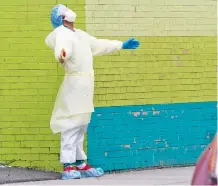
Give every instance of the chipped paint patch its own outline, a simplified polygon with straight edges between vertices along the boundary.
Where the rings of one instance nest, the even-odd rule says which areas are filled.
[[[180,148],[178,147],[172,147],[173,150],[178,150]]]
[[[159,77],[159,79],[164,79],[165,75],[166,74],[160,74]]]
[[[101,114],[97,114],[98,117],[103,115]]]
[[[165,144],[165,147],[169,147],[169,146],[166,140],[163,140]]]
[[[159,163],[160,166],[163,166],[164,165],[164,161],[162,160],[160,160]]]
[[[125,157],[125,163],[135,168],[139,165],[141,166],[158,166],[159,161],[163,161],[166,166],[173,166],[176,158],[175,154],[181,154],[185,155],[176,160],[179,166],[184,164],[186,162],[195,163],[195,157],[192,157],[192,152],[195,154],[200,153],[205,146],[200,145],[208,143],[216,131],[216,118],[211,117],[216,115],[218,105],[216,101],[212,102],[163,104],[152,105],[150,104],[142,106],[140,105],[130,106],[96,108],[95,113],[93,113],[91,124],[88,131],[88,151],[90,160],[94,166],[101,164],[105,170],[115,170],[114,165],[110,163],[113,158],[115,158],[122,163]],[[117,163],[116,170],[124,168],[120,163]],[[136,117],[132,116],[134,111],[136,116],[140,111],[140,116]],[[211,122],[202,122],[203,118],[207,119]],[[161,115],[153,116],[153,112],[157,115],[159,110]],[[152,163],[152,156],[154,153],[154,163]],[[102,117],[97,117],[97,114],[103,114]],[[145,162],[141,165],[137,162]],[[118,113],[118,116],[111,113]],[[199,140],[198,140],[200,136],[204,136]],[[196,149],[191,147],[196,145]],[[133,157],[138,157],[135,159],[131,158]],[[204,117],[199,117],[200,114]],[[150,160],[146,162],[145,160]]]
[[[127,144],[129,145],[123,145],[124,148],[131,148],[131,145]]]
[[[183,54],[184,52],[184,54],[188,54],[188,50],[184,50]]]
[[[140,114],[140,112],[133,112],[134,117],[138,117]]]
[[[179,61],[178,66],[181,67],[182,65],[181,61],[180,63]]]
[[[142,112],[142,115],[147,116],[148,114],[148,112]]]
[[[153,111],[153,115],[160,115],[160,111]]]

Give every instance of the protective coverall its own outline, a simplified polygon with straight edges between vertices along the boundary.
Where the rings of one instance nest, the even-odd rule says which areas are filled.
[[[63,20],[74,22],[76,18],[76,14],[65,6],[61,5],[58,5],[53,8],[51,18],[52,24],[55,29],[47,36],[45,41],[48,47],[54,51],[55,58],[59,60],[63,49],[65,53],[63,66],[65,73],[64,79],[59,89],[50,122],[51,130],[55,133],[61,132],[61,147],[60,160],[62,164],[73,163],[79,160],[86,160],[87,158],[83,150],[84,135],[87,131],[87,127],[90,121],[91,113],[94,112],[93,98],[94,92],[94,79],[93,60],[93,56],[108,54],[118,51],[121,49],[136,49],[139,45],[138,41],[132,39],[125,42],[124,43],[120,41],[103,39],[98,39],[79,29],[74,28],[73,31],[62,24]]]

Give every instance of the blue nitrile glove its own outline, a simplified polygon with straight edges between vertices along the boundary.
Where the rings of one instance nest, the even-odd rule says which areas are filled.
[[[124,42],[123,43],[122,49],[135,49],[139,47],[140,45],[139,41],[135,40],[134,38],[130,38],[130,39]]]

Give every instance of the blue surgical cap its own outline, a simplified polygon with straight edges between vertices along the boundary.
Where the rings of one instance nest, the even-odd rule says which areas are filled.
[[[54,29],[62,25],[63,23],[63,19],[61,14],[60,16],[59,9],[63,6],[65,5],[57,4],[59,5],[57,5],[52,9],[51,14],[51,23]]]

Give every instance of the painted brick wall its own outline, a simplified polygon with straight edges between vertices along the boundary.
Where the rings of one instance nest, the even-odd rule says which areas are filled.
[[[101,167],[106,171],[125,169],[131,169],[153,167],[183,166],[194,165],[200,154],[212,140],[217,130],[217,102],[205,102],[201,103],[196,103],[157,104],[132,106],[114,107],[103,107],[96,108],[96,112],[93,114],[92,121],[89,127],[88,136],[88,151],[89,163],[97,167]]]
[[[136,51],[123,51],[109,56],[95,57],[96,85],[96,94],[95,101],[97,106],[126,105],[154,103],[188,102],[193,101],[211,101],[215,100],[216,92],[216,42],[216,1],[210,0],[205,1],[201,0],[190,1],[186,0],[181,2],[169,0],[165,1],[151,0],[131,0],[125,1],[119,0],[113,1],[99,0],[86,0],[86,28],[89,33],[98,37],[124,40],[130,37],[135,36],[141,43],[140,49]]]
[[[51,114],[57,91],[62,80],[63,70],[54,59],[53,54],[46,46],[44,41],[46,36],[52,29],[49,16],[52,7],[57,3],[63,3],[74,9],[78,13],[77,26],[82,29],[85,29],[84,1],[58,0],[12,0],[8,1],[1,1],[0,7],[2,10],[0,18],[0,41],[1,39],[0,54],[0,163],[8,164],[14,166],[18,166],[42,168],[52,170],[59,170],[60,166],[59,161],[59,135],[53,136],[49,127],[49,123]]]
[[[124,40],[130,37],[136,37],[141,43],[140,49],[135,51],[121,51],[112,55],[95,58],[96,86],[95,93],[95,102],[98,107],[92,119],[88,134],[88,151],[89,163],[96,166],[101,166],[106,170],[111,170],[160,166],[185,165],[194,164],[198,156],[213,137],[216,130],[216,97],[217,93],[216,86],[216,62],[217,58],[216,17],[216,1],[210,0],[177,1],[169,0],[162,1],[158,0],[86,0],[86,28],[89,33],[97,37]]]
[[[184,102],[207,101],[212,101],[216,100],[216,37],[137,37],[141,42],[141,48],[137,51],[122,51],[114,55],[95,58],[96,85],[95,92],[95,102],[97,106],[126,105],[167,103]],[[114,39],[128,39],[121,37],[111,37]]]
[[[49,20],[49,13],[52,6],[58,3],[66,4],[78,13],[77,24],[79,28],[85,29],[94,36],[115,39],[124,40],[131,36],[136,36],[141,41],[142,45],[138,51],[124,51],[111,55],[95,58],[96,83],[95,100],[97,108],[89,128],[89,140],[88,147],[89,161],[94,165],[101,165],[107,170],[119,169],[139,166],[137,161],[129,162],[136,151],[131,155],[130,140],[134,140],[138,125],[142,124],[138,112],[143,109],[147,112],[151,108],[144,106],[151,103],[156,109],[156,103],[164,104],[164,110],[159,110],[162,115],[170,103],[205,102],[216,100],[216,39],[214,31],[216,9],[215,2],[211,0],[205,1],[183,1],[178,4],[174,1],[167,0],[165,6],[156,0],[130,0],[124,1],[116,0],[74,0],[37,0],[11,0],[2,2],[0,6],[2,11],[0,18],[0,37],[2,41],[0,59],[0,163],[18,166],[41,168],[49,170],[60,170],[59,159],[59,136],[53,136],[49,128],[49,121],[56,94],[62,79],[63,71],[54,59],[52,52],[44,45],[44,40],[48,32],[52,30]],[[210,115],[208,125],[204,125],[205,130],[196,129],[200,139],[204,139],[202,146],[209,142],[214,131],[214,102],[210,107],[209,111],[204,113],[185,107],[188,112],[198,113],[202,115]],[[126,134],[130,138],[120,137],[126,151],[117,152],[115,143],[105,142],[105,139],[99,140],[99,136],[103,135],[107,136],[111,133],[115,135]],[[155,119],[145,122],[142,129],[147,131],[159,124],[159,120]],[[155,165],[161,160],[162,164],[166,163],[165,159],[171,156],[173,151],[169,149],[164,158],[155,159]],[[164,127],[167,131],[164,135],[172,134],[176,128],[172,127],[173,123],[169,123]],[[151,139],[140,133],[137,139],[137,145],[141,141]],[[141,157],[142,166],[153,166],[145,163],[150,156]],[[127,129],[120,132],[121,127],[120,121],[125,121],[124,125]],[[102,149],[100,142],[108,144],[108,149]],[[101,154],[96,157],[96,150],[99,146]],[[162,136],[162,139],[173,139],[173,137]],[[205,138],[209,131],[211,135],[209,139]],[[133,112],[137,117],[132,117],[129,111]],[[120,161],[123,156],[127,157],[124,162]],[[202,103],[198,107],[205,111]],[[193,128],[196,122],[188,124]],[[191,140],[195,141],[199,138],[193,138],[189,136]],[[121,107],[124,105],[132,105],[132,107]],[[159,133],[155,133],[153,137],[158,137]],[[185,129],[181,127],[180,135]],[[182,108],[179,112],[182,119]],[[133,129],[132,121],[137,128]],[[196,12],[200,13],[200,17],[196,16]],[[157,124],[151,126],[150,121]],[[109,158],[113,152],[115,157]],[[118,117],[112,117],[116,112]],[[127,123],[125,119],[131,116]],[[197,146],[198,154],[201,148]],[[119,108],[109,107],[115,105]],[[174,111],[179,108],[174,106]],[[113,141],[111,136],[108,141]],[[156,142],[149,141],[154,145]],[[128,113],[122,110],[127,109]],[[185,142],[183,146],[185,150]]]
[[[169,36],[216,36],[216,0],[191,0],[193,1],[185,0],[181,1],[167,0],[162,1],[154,0],[110,0],[112,1],[104,0],[86,0],[86,8],[87,22],[86,27],[88,32],[92,34],[98,36]]]

